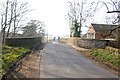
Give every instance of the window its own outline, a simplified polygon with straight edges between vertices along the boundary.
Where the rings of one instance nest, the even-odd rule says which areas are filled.
[[[94,39],[94,33],[88,33],[88,39]]]

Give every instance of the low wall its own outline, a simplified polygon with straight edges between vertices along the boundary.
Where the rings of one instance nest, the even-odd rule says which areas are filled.
[[[74,41],[75,43],[74,44],[80,47],[87,48],[87,49],[92,48],[104,48],[108,45],[108,41],[106,40],[102,40],[88,39],[82,39],[80,40],[78,39]]]
[[[17,46],[30,45],[34,46],[36,43],[41,42],[42,42],[42,38],[41,37],[38,37],[34,38],[6,38],[6,45],[11,46]]]
[[[110,41],[108,42],[108,46],[109,46],[120,49],[120,42],[118,41]]]
[[[66,43],[72,45],[73,45],[84,48],[88,49],[93,48],[105,48],[107,46],[109,41],[107,40],[103,40],[89,39],[85,39],[77,38],[73,37],[73,38],[66,39]],[[64,40],[63,39],[63,41],[64,41]]]

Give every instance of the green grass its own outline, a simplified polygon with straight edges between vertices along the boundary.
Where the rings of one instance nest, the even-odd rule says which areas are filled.
[[[93,49],[95,50],[91,50],[92,54],[90,54],[98,58],[99,59],[103,60],[105,62],[112,64],[114,66],[120,66],[119,60],[120,58],[120,56],[116,54],[111,52],[111,51],[103,49]]]
[[[103,62],[111,64],[113,66],[120,66],[119,60],[120,62],[120,56],[116,54],[115,53],[110,51],[110,50],[103,49],[99,49],[95,48],[97,49],[91,49],[85,52],[85,53],[93,56],[100,60],[104,61]]]
[[[14,61],[19,57],[23,55],[25,55],[23,54],[29,51],[30,51],[30,47],[29,46],[25,47],[27,46],[21,47],[13,47],[7,46],[3,46],[1,47],[0,45],[0,47],[2,50],[2,57],[1,55],[2,59],[1,57],[0,62],[2,62],[2,70],[0,72],[4,72],[3,73],[7,71],[9,68],[12,62]]]
[[[33,46],[27,45],[25,45],[20,47],[23,47],[21,48],[30,49],[28,50],[32,49]]]

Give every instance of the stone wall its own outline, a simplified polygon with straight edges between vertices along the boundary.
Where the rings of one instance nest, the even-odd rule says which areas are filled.
[[[74,44],[77,46],[89,49],[90,48],[105,48],[107,46],[108,42],[107,40],[103,40],[89,39],[76,39],[75,41],[74,39]]]
[[[34,46],[36,43],[40,42],[41,43],[42,42],[42,38],[41,37],[37,37],[35,38],[6,38],[6,45],[11,46],[17,46],[30,45]]]
[[[119,41],[109,41],[108,43],[108,47],[109,46],[116,48],[119,48],[120,49]]]
[[[89,39],[84,39],[72,37],[73,38],[66,39],[66,42],[67,44],[76,46],[89,49],[92,48],[105,48],[108,44],[108,40],[103,40]]]

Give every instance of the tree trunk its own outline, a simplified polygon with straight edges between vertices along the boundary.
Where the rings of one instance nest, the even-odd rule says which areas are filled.
[[[6,8],[5,19],[3,30],[2,36],[3,36],[2,44],[3,43],[4,45],[5,41],[5,39],[6,35],[5,37],[6,32],[5,31],[7,24],[7,20],[8,10],[8,6],[9,0],[7,0],[6,4]]]

